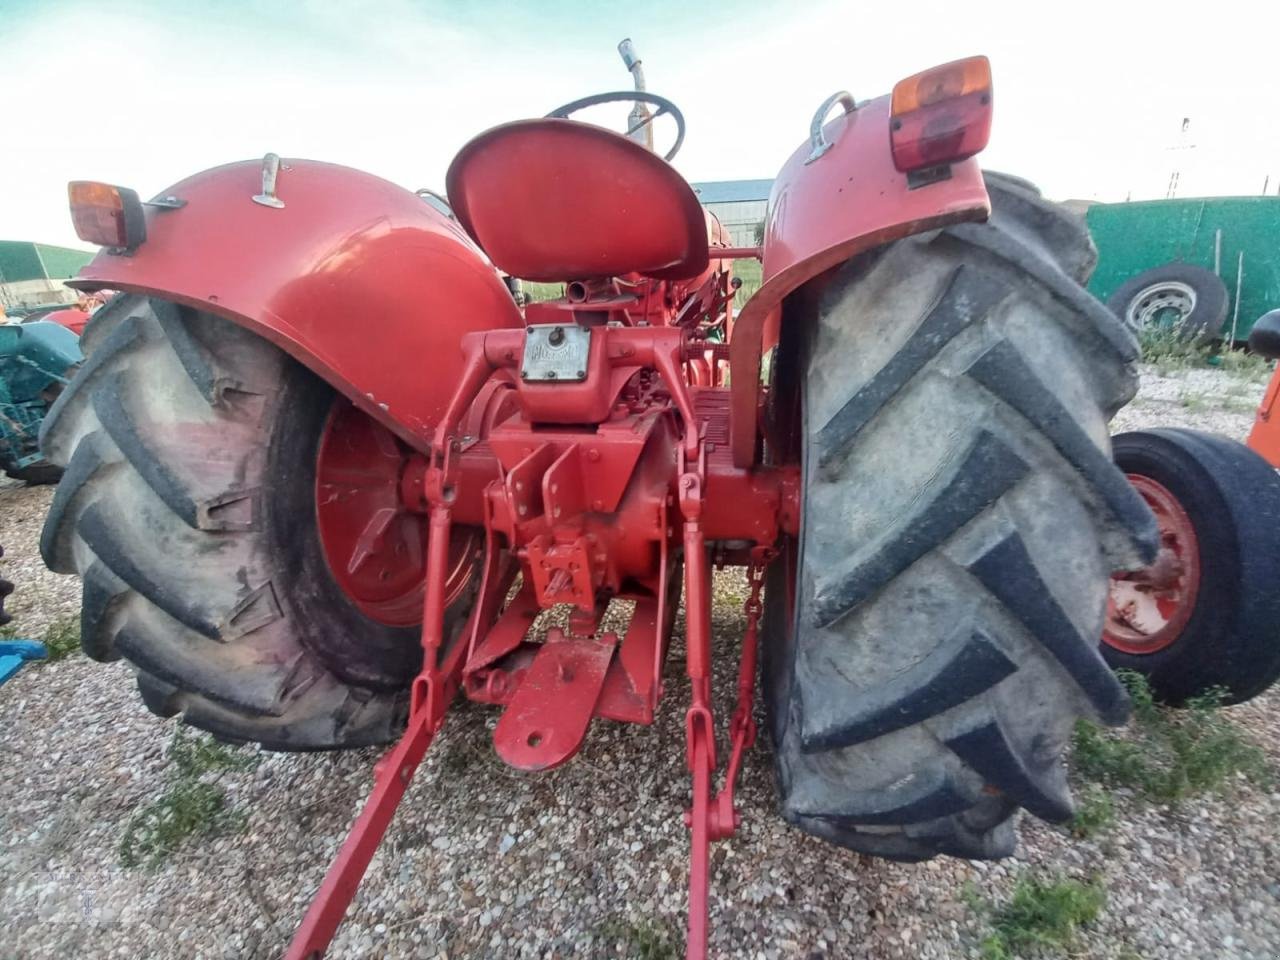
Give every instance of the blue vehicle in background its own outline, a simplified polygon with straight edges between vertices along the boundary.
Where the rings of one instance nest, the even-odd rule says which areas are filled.
[[[0,323],[0,468],[11,477],[33,484],[57,482],[61,469],[46,460],[40,452],[38,440],[41,423],[50,408],[83,359],[76,334],[58,323],[38,320],[26,323]]]

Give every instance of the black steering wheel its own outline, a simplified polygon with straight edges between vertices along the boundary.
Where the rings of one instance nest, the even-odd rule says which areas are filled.
[[[566,104],[547,114],[546,118],[566,119],[573,113],[589,107],[612,102],[642,102],[654,105],[658,108],[651,116],[626,131],[628,136],[647,125],[663,114],[671,114],[677,126],[677,134],[673,146],[665,156],[665,160],[670,161],[677,153],[682,145],[686,129],[683,115],[673,102],[663,97],[641,91],[618,91],[595,94]]]

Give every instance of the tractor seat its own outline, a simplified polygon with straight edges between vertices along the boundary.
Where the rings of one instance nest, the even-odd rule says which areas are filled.
[[[709,262],[707,220],[691,187],[668,163],[633,140],[596,126],[565,119],[524,120],[493,128],[467,143],[451,163],[446,180],[449,202],[462,225],[500,270],[522,279],[548,282],[605,278],[633,273],[664,280],[686,279],[704,272]]]

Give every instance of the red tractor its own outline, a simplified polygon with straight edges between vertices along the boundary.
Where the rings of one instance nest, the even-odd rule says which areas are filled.
[[[286,751],[396,744],[377,768],[374,790],[295,938],[291,958],[323,954],[417,766],[458,696],[498,706],[495,751],[520,770],[545,770],[572,759],[594,719],[650,724],[660,706],[674,646],[691,688],[684,747],[691,778],[689,956],[705,955],[709,844],[735,833],[734,780],[757,731],[753,701],[759,674],[784,817],[799,828],[856,851],[901,860],[1010,855],[1018,809],[1058,822],[1073,812],[1060,755],[1079,716],[1122,724],[1129,699],[1099,651],[1111,573],[1150,564],[1160,544],[1154,515],[1110,458],[1107,421],[1136,391],[1136,337],[1083,289],[1095,256],[1083,225],[1020,180],[979,170],[993,112],[989,64],[979,56],[915,74],[876,100],[831,95],[775,181],[762,248],[734,248],[669,162],[685,136],[679,108],[643,90],[602,94],[486,131],[462,148],[446,175],[451,213],[381,179],[343,167],[274,155],[200,172],[143,203],[131,190],[84,181],[69,187],[78,235],[105,248],[73,284],[121,291],[84,331],[85,365],[48,417],[43,447],[65,470],[41,542],[49,566],[84,577],[83,645],[93,658],[131,660],[146,705],[226,738]],[[743,566],[749,586],[736,706],[724,732],[711,693],[710,569]],[[637,104],[625,135],[569,118],[575,110],[614,100]],[[761,258],[764,285],[736,312],[732,263]],[[504,278],[565,283],[561,298],[518,306]],[[654,120],[668,115],[678,132],[665,160],[645,147]],[[566,612],[559,627],[530,629],[546,610]],[[603,627],[610,606],[630,613],[623,629]],[[683,644],[672,636],[683,594]]]

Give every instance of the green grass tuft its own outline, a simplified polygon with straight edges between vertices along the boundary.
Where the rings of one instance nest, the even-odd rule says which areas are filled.
[[[1069,947],[1074,941],[1079,928],[1095,921],[1106,901],[1105,891],[1099,882],[1084,883],[1059,877],[1047,881],[1025,876],[1019,879],[1009,902],[997,909],[992,918],[993,932],[982,941],[983,960],[1012,960],[1030,949],[1051,948],[1061,949]]]
[[[1110,795],[1094,787],[1079,801],[1075,815],[1067,825],[1070,832],[1079,839],[1086,839],[1096,836],[1109,828],[1114,821],[1114,809]]]
[[[1134,702],[1134,725],[1125,733],[1110,732],[1088,721],[1080,721],[1075,730],[1073,758],[1075,768],[1086,778],[1108,786],[1130,788],[1146,800],[1175,806],[1188,798],[1207,793],[1224,793],[1242,780],[1268,786],[1273,778],[1264,753],[1220,710],[1224,693],[1216,689],[1188,702],[1184,710],[1176,710],[1157,704],[1144,677],[1131,671],[1118,671]]]
[[[58,661],[81,651],[80,626],[79,616],[62,618],[48,627],[43,638],[43,642],[46,647],[49,661]]]
[[[1230,372],[1252,382],[1259,382],[1268,379],[1274,370],[1274,361],[1260,355],[1242,350],[1232,349],[1222,351],[1218,356],[1218,365],[1220,369]]]
[[[1204,411],[1213,407],[1213,400],[1206,393],[1195,391],[1184,391],[1180,395],[1179,400],[1184,409],[1193,413]]]
[[[181,779],[169,785],[163,795],[133,816],[127,826],[119,848],[120,863],[127,868],[144,864],[153,870],[174,852],[189,838],[235,832],[243,827],[243,817],[228,808],[224,790],[217,785],[197,780]]]
[[[625,957],[629,960],[676,960],[682,954],[677,945],[679,939],[667,923],[648,921],[638,922],[614,916],[595,928],[595,936],[601,948],[612,948],[610,953],[601,952],[596,955]]]
[[[1169,371],[1206,366],[1212,354],[1212,346],[1207,342],[1181,335],[1177,328],[1150,326],[1140,330],[1138,337],[1144,361],[1156,365],[1161,376],[1167,376]]]
[[[213,836],[236,832],[244,828],[245,816],[231,808],[221,785],[200,778],[208,774],[251,769],[258,763],[258,757],[217,743],[207,736],[190,734],[182,723],[176,727],[168,752],[170,779],[162,795],[136,813],[130,820],[121,839],[118,852],[121,864],[129,868],[144,865],[153,870],[190,838]]]
[[[1176,371],[1194,368],[1214,367],[1250,382],[1258,382],[1267,379],[1274,369],[1274,361],[1242,349],[1224,348],[1224,344],[1182,336],[1176,327],[1145,327],[1138,335],[1143,360],[1156,366],[1158,375],[1167,377]]]
[[[54,662],[80,651],[79,616],[62,618],[50,625],[39,639],[46,646],[47,660],[37,662]],[[26,639],[31,638],[19,628],[12,625],[0,626],[0,639]]]

